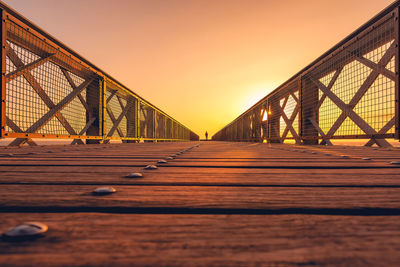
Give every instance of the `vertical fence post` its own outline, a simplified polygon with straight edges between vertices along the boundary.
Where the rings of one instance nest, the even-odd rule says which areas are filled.
[[[269,111],[268,130],[269,142],[272,143],[280,143],[280,114],[280,106],[279,108],[280,103],[279,100],[273,99],[272,100],[269,104]]]
[[[1,92],[0,113],[0,128],[1,126],[0,134],[0,138],[4,137],[5,132],[6,120],[6,83],[5,79],[6,71],[6,27],[4,10],[0,10],[1,14],[1,71],[0,69],[1,77],[1,89],[0,87]]]
[[[300,130],[300,137],[305,145],[318,145],[318,131],[313,125],[309,119],[314,119],[318,125],[319,121],[318,120],[318,112],[319,88],[309,79],[305,77],[301,77],[299,81],[300,85],[300,103],[301,101],[300,109]]]
[[[129,96],[127,100],[128,109],[126,114],[127,132],[127,137],[137,137],[137,133],[136,126],[137,125],[136,121],[137,113],[137,106],[136,108],[137,103],[137,99],[132,96]],[[135,143],[138,141],[134,140],[126,140],[123,142],[128,143]]]
[[[136,105],[136,115],[135,119],[136,133],[136,137],[138,138],[138,142],[140,142],[141,134],[141,128],[140,130],[141,125],[140,120],[141,122],[141,101],[138,99],[137,98]]]
[[[157,117],[157,113],[153,108],[152,110],[152,138],[157,138],[157,120],[156,115]]]
[[[148,138],[152,138],[154,137],[153,132],[154,134],[154,113],[153,109],[146,107],[147,112],[146,125],[146,137]]]
[[[91,84],[87,86],[86,93],[86,99],[89,110],[86,114],[86,122],[89,122],[93,117],[96,120],[91,124],[87,130],[86,135],[89,136],[100,136],[104,137],[104,115],[105,117],[104,110],[105,103],[104,94],[104,90],[106,90],[106,83],[104,79],[95,79]],[[87,139],[85,144],[99,144],[100,140]]]
[[[255,127],[255,140],[253,141],[260,142],[261,140],[261,125],[262,121],[261,114],[262,107],[261,105],[255,109],[255,116],[253,127]]]

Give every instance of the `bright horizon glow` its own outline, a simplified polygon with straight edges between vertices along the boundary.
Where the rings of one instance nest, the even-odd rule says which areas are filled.
[[[4,2],[125,85],[204,138],[205,130],[211,136],[280,85],[390,4],[394,0],[306,0],[302,1],[292,0],[273,1],[261,0],[118,0],[111,1],[100,0],[5,0]]]

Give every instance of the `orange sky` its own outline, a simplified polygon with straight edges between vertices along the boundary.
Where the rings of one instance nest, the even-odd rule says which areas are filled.
[[[203,137],[206,130],[212,135],[297,72],[390,4],[391,0],[214,0],[31,0],[3,0],[10,6],[143,97]]]

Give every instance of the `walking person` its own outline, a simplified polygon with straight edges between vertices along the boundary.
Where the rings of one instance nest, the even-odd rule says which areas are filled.
[[[208,132],[207,131],[205,132],[206,142],[208,139]]]

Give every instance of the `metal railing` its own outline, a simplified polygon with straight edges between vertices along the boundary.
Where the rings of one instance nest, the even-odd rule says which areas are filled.
[[[159,141],[198,140],[198,136],[190,130],[156,107],[114,79],[109,75],[60,42],[9,7],[0,2],[1,18],[1,119],[1,138],[15,138],[10,145],[35,144],[32,138],[67,138],[74,139],[73,143],[82,143],[85,138],[87,143],[108,142],[113,139],[120,140],[124,142]]]
[[[387,138],[399,139],[399,9],[400,1],[396,1],[391,5],[338,44],[257,103],[213,136],[212,140],[243,141],[256,141],[283,142],[288,139],[293,139],[296,143],[311,144],[331,144],[331,139],[370,139],[366,145],[390,146]]]

